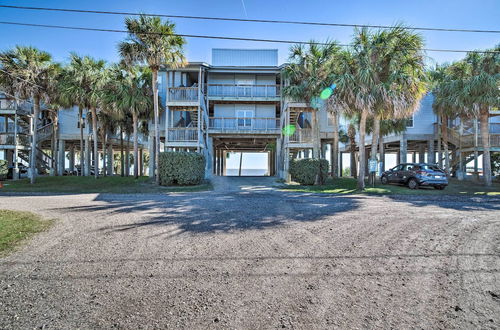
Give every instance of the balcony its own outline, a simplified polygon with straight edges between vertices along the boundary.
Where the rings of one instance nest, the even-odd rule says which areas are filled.
[[[13,133],[0,133],[0,146],[12,146],[16,145],[20,146],[29,147],[30,143],[30,137],[26,135],[18,134],[16,140],[16,135]]]
[[[174,88],[169,88],[168,102],[198,102],[198,87],[176,87]]]
[[[279,133],[280,129],[280,122],[279,118],[254,118],[247,117],[241,118],[219,117],[213,117],[209,119],[209,129],[222,132],[249,132],[270,133],[275,134]]]
[[[289,142],[292,143],[311,143],[312,141],[312,129],[308,128],[297,128],[293,134],[289,137]]]
[[[25,102],[17,102],[13,100],[9,99],[1,98],[0,101],[0,113],[10,114],[14,114],[16,113],[22,115],[29,115],[31,112],[31,108],[29,104]]]
[[[237,100],[242,99],[259,100],[257,99],[268,100],[275,100],[280,97],[280,85],[246,85],[224,84],[208,84],[208,96],[213,99],[235,99]]]
[[[185,127],[181,128],[169,128],[168,131],[168,142],[197,142],[198,140],[198,129],[195,127]]]

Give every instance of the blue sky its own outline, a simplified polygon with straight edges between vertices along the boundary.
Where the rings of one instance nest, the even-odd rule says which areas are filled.
[[[167,14],[293,20],[389,25],[399,21],[414,26],[489,29],[500,30],[500,0],[473,1],[456,0],[382,1],[303,1],[299,0],[277,1],[245,0],[246,15],[241,0],[167,1],[137,0],[107,1],[49,1],[0,1],[1,4],[121,11],[163,13]],[[56,61],[66,61],[70,51],[112,61],[117,61],[116,45],[126,35],[102,32],[70,31],[0,25],[0,51],[18,44],[35,46],[51,53]],[[323,27],[268,24],[222,22],[175,19],[178,33],[220,35],[275,39],[318,40],[335,39],[343,43],[349,42],[352,28]],[[72,25],[102,28],[123,29],[123,17],[117,16],[26,11],[0,8],[0,20],[35,23]],[[499,34],[456,33],[446,32],[422,32],[428,48],[463,49],[482,49],[491,47],[500,41]],[[211,49],[216,47],[237,48],[278,48],[280,64],[287,60],[288,45],[251,42],[198,39],[188,39],[186,54],[189,60],[210,62]],[[463,54],[443,53],[427,53],[438,63],[460,59]]]

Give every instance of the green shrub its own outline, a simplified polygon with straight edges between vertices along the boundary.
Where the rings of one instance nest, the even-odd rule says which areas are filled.
[[[299,183],[303,185],[314,185],[316,177],[319,173],[320,175],[319,182],[322,183],[326,180],[328,174],[329,164],[327,160],[323,159],[302,159],[298,160],[292,160],[290,163],[290,173],[292,180]]]
[[[176,185],[195,185],[199,184],[203,181],[205,174],[205,158],[202,154],[191,152],[164,152],[160,154],[159,164],[160,184],[165,186]]]
[[[6,160],[0,160],[0,180],[3,180],[7,178],[8,170],[8,164]]]

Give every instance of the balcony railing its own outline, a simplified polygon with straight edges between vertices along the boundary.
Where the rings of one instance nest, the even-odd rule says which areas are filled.
[[[198,87],[177,87],[173,88],[169,88],[169,102],[181,101],[188,102],[196,102],[198,99]]]
[[[168,141],[171,142],[194,142],[198,141],[198,132],[197,128],[169,128],[168,133]]]
[[[312,129],[308,128],[297,128],[293,134],[289,137],[289,141],[293,143],[308,143],[312,142]]]
[[[13,133],[0,133],[0,145],[15,145],[16,143],[16,135]],[[20,134],[18,134],[17,137],[17,145],[25,146],[29,146],[30,144],[30,140],[29,136]]]
[[[275,98],[280,96],[280,90],[279,85],[246,85],[224,84],[208,84],[208,95],[211,97],[218,97],[241,98]]]
[[[17,102],[13,100],[9,99],[0,99],[0,110],[16,110],[19,114],[28,115],[31,113],[31,108],[29,104],[25,102]]]
[[[241,118],[217,117],[209,118],[209,128],[211,129],[225,131],[265,131],[274,132],[279,131],[279,127],[280,123],[278,118],[251,118],[249,117]]]

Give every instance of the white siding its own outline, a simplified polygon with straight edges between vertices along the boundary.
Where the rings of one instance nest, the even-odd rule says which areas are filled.
[[[436,116],[433,111],[432,105],[434,98],[432,94],[427,94],[421,101],[420,106],[416,113],[414,114],[413,127],[407,129],[406,133],[411,134],[433,134],[434,130],[434,126],[433,125],[436,121]]]
[[[249,110],[253,111],[256,118],[276,118],[276,109],[275,105],[271,104],[214,104],[214,117],[221,118],[221,117],[232,118],[236,117],[236,110]]]

